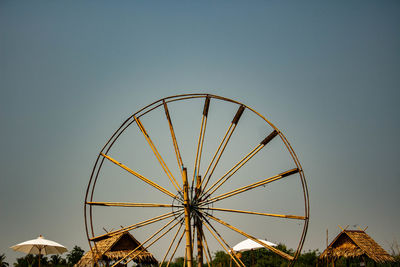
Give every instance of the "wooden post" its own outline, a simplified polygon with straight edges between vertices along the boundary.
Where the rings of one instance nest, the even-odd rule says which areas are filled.
[[[197,229],[197,251],[198,267],[202,267],[203,265],[203,253],[202,236],[203,234],[201,222],[198,218],[196,227]]]
[[[192,262],[193,264],[193,252],[191,234],[190,211],[188,185],[187,174],[187,170],[185,167],[182,174],[183,175],[182,179],[183,177],[184,202],[185,222],[186,242],[187,265],[189,267],[193,267]]]
[[[203,234],[202,223],[200,219],[201,218],[196,217],[197,240],[197,255],[198,267],[202,267],[203,265],[203,244],[202,240]],[[201,193],[201,187],[200,189],[201,183],[201,176],[197,176],[196,185],[196,190],[195,194],[196,200],[200,200],[198,198],[200,197]]]

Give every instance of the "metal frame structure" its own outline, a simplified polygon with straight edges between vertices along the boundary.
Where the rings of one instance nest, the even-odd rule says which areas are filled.
[[[142,243],[143,247],[147,249],[175,228],[176,230],[161,262],[160,267],[170,256],[169,265],[184,237],[186,241],[185,252],[185,260],[188,267],[194,267],[193,251],[197,247],[197,265],[201,267],[205,260],[210,267],[212,258],[209,247],[210,241],[206,240],[204,231],[207,230],[227,253],[237,266],[245,266],[238,256],[224,238],[217,230],[215,225],[229,229],[256,242],[280,256],[286,259],[293,265],[303,246],[308,227],[309,217],[309,199],[306,181],[301,165],[293,149],[286,138],[277,127],[252,108],[232,99],[210,94],[186,94],[172,96],[160,99],[144,107],[131,116],[118,128],[100,151],[93,168],[86,192],[84,206],[85,227],[90,247],[95,249],[96,245],[95,240],[104,236],[108,236],[150,225],[158,222],[167,221],[165,225],[158,230]],[[213,207],[214,203],[265,185],[292,175],[297,175],[301,182],[301,189],[303,194],[304,208],[301,215],[275,214],[258,212],[249,210],[226,209]],[[94,201],[95,189],[101,169],[105,161],[109,161],[136,177],[140,181],[146,183],[155,189],[171,198],[172,204],[112,202],[102,202]],[[267,245],[248,233],[213,215],[213,211],[288,219],[297,220],[303,223],[302,231],[297,248],[294,255],[290,255],[274,247]],[[172,192],[113,158],[108,153],[123,132],[131,125],[137,125],[171,183],[177,192]],[[276,137],[281,139],[296,167],[259,181],[224,193],[218,193],[218,189],[228,182],[235,173]],[[246,110],[261,118],[274,130],[223,175],[212,183],[210,179],[242,115]],[[184,101],[190,99],[204,99],[202,115],[192,179],[188,177],[187,169],[182,158],[168,107],[170,103],[177,101]],[[172,211],[102,235],[96,235],[94,231],[93,206],[157,208],[172,208]],[[210,103],[216,100],[228,102],[239,107],[206,170],[200,176],[200,168]],[[180,168],[181,182],[174,177],[142,123],[140,118],[158,108],[164,110],[166,120],[167,120],[177,162]],[[113,264],[126,263],[125,258]],[[137,250],[132,250],[132,255]]]

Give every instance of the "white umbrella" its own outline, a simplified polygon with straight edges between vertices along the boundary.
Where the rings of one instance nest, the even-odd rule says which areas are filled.
[[[42,235],[40,235],[37,239],[29,240],[13,246],[11,248],[16,251],[23,252],[29,254],[34,254],[39,255],[39,267],[40,267],[40,259],[41,255],[54,254],[61,254],[67,251],[66,247],[65,247],[60,244],[50,240],[44,239]]]
[[[233,250],[241,252],[255,249],[264,248],[262,245],[250,239],[245,239],[247,240],[242,241],[233,247]],[[259,239],[258,240],[265,244],[269,246],[276,247],[277,245],[271,242],[265,240]]]

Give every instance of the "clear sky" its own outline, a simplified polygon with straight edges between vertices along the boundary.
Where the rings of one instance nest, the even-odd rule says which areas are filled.
[[[399,222],[400,184],[399,158],[400,114],[400,5],[399,1],[209,1],[17,1],[0,0],[0,7],[0,169],[0,253],[5,253],[10,262],[23,255],[9,250],[9,246],[41,235],[72,248],[75,244],[88,249],[84,228],[83,211],[84,194],[97,153],[112,133],[131,114],[146,104],[166,96],[184,93],[210,93],[236,99],[254,108],[273,122],[289,139],[303,166],[309,187],[311,212],[309,229],[304,249],[324,249],[327,228],[330,241],[339,231],[338,225],[365,228],[370,235],[388,251],[393,240],[400,242]]]

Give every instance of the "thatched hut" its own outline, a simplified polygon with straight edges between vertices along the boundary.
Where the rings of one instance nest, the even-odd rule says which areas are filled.
[[[92,240],[97,244],[92,249],[85,254],[76,265],[75,267],[91,267],[95,265],[94,261],[98,261],[104,265],[108,266],[111,262],[116,261],[121,259],[127,255],[136,248],[141,245],[129,232],[124,232],[117,235],[108,236],[104,236],[96,240]],[[157,261],[152,254],[142,247],[127,257],[128,260],[132,259],[135,263],[139,264],[149,265],[153,264],[157,264]]]
[[[330,244],[322,253],[319,258],[322,261],[327,262],[331,262],[334,264],[337,259],[342,258],[350,259],[353,258],[358,258],[362,261],[369,259],[377,263],[393,262],[394,258],[391,256],[377,243],[367,234],[362,230],[343,230]]]

